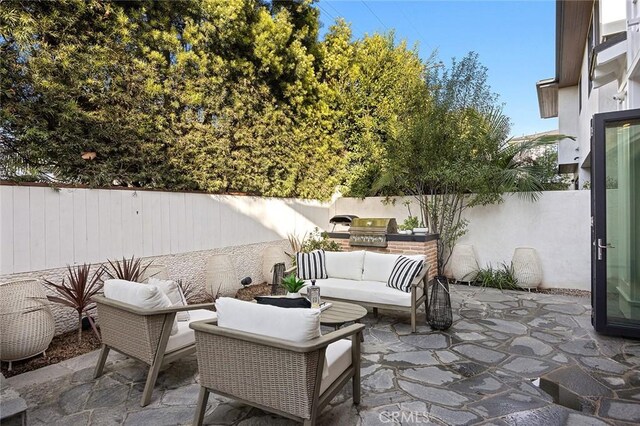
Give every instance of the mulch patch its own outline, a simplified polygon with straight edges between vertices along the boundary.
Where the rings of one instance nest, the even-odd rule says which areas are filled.
[[[271,295],[271,285],[266,283],[250,285],[239,290],[236,294],[236,298],[241,300],[250,301],[254,300],[254,296],[264,296]],[[287,294],[283,287],[278,287],[276,294],[281,295]]]
[[[50,345],[46,351],[46,357],[41,354],[25,360],[17,361],[12,362],[12,371],[8,370],[9,362],[2,362],[1,367],[2,374],[6,377],[10,377],[50,365],[87,353],[99,348],[102,345],[100,341],[91,330],[84,330],[82,333],[82,339],[79,344],[77,340],[77,329],[54,337]]]

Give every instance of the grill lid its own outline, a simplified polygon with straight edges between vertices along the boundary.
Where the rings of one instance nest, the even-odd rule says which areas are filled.
[[[358,218],[358,216],[354,215],[336,215],[331,218],[329,222],[334,225],[336,224],[349,225],[351,224],[353,219]]]
[[[382,233],[397,233],[397,223],[395,218],[357,218],[352,221],[351,226],[351,231],[367,232]]]

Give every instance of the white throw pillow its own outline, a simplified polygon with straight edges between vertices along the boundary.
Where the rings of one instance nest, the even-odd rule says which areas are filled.
[[[400,255],[394,254],[389,254],[366,251],[365,253],[364,260],[363,281],[372,281],[387,282],[389,277],[390,276],[396,261]]]
[[[326,268],[327,274],[329,278],[339,278],[357,280],[362,280],[362,273],[365,255],[365,251],[339,252],[334,252],[326,251],[325,254]]]
[[[187,302],[179,285],[174,280],[164,280],[152,277],[150,277],[147,284],[157,286],[160,290],[166,294],[172,303],[172,306],[187,306]],[[177,312],[176,317],[178,321],[189,321],[190,317],[188,311]]]
[[[216,302],[216,311],[218,319],[218,326],[251,333],[297,342],[305,342],[321,336],[320,327],[320,310],[304,308],[282,308],[274,306],[254,303],[226,297],[221,297]]]
[[[144,309],[150,309],[167,308],[172,306],[171,300],[155,285],[144,284],[118,279],[111,279],[104,282],[104,297],[122,302]],[[177,334],[178,329],[176,320],[174,320],[171,335]]]

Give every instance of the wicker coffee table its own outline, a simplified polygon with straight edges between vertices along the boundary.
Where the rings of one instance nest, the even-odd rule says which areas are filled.
[[[348,322],[357,322],[368,314],[366,308],[356,304],[331,300],[326,300],[333,305],[321,313],[320,320],[322,325],[333,326],[337,329],[341,326]]]

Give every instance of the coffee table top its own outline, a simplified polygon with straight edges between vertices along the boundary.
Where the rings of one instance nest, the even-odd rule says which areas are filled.
[[[326,300],[327,302],[332,304],[332,306],[322,312],[320,318],[321,324],[326,325],[340,325],[349,322],[358,321],[368,314],[366,308],[356,304],[331,300]]]

